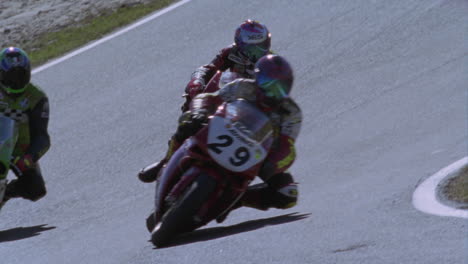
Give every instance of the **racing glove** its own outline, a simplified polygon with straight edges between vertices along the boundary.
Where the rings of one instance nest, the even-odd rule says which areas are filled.
[[[190,116],[190,125],[189,125],[191,132],[192,130],[194,134],[195,133],[206,124],[208,118],[208,114],[207,110],[203,109],[198,109],[193,111]]]
[[[179,142],[183,142],[184,140],[198,132],[201,128],[205,125],[208,118],[208,114],[207,110],[203,109],[197,109],[190,112],[184,113],[179,121],[180,122],[176,132],[174,135],[175,140]]]
[[[190,104],[193,98],[197,95],[203,92],[205,86],[203,82],[203,80],[196,79],[192,79],[187,85],[185,89],[185,94],[182,96],[184,97],[186,101],[184,103],[181,107],[181,111],[184,112],[188,111],[190,107]]]
[[[204,89],[205,85],[203,81],[203,80],[196,79],[192,79],[187,85],[185,89],[185,92],[190,99],[194,98],[197,95],[201,93]]]
[[[33,155],[27,154],[21,157],[16,157],[13,162],[16,167],[22,172],[24,172],[30,169],[34,166],[34,162],[32,156]]]

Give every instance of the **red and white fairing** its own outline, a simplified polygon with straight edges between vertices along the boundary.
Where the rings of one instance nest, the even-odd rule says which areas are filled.
[[[267,156],[273,140],[270,118],[249,103],[243,100],[237,100],[237,101],[227,104],[216,113],[211,120],[208,127],[207,144],[207,150],[212,159],[225,169],[234,172],[247,172],[263,162]]]

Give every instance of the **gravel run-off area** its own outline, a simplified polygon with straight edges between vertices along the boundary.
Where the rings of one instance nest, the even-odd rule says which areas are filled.
[[[90,17],[95,17],[123,6],[129,6],[152,1],[150,0],[8,0],[6,1],[0,1],[0,47],[3,48],[9,46],[23,47],[43,33],[51,31],[56,31]]]

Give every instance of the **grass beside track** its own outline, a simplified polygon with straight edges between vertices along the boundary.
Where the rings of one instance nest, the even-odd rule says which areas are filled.
[[[31,60],[32,66],[36,67],[50,60],[80,47],[92,41],[100,38],[119,28],[129,24],[153,12],[176,2],[175,0],[155,0],[145,4],[138,4],[128,6],[124,5],[115,10],[111,10],[103,11],[101,15],[97,17],[90,17],[79,22],[64,28],[58,31],[45,33],[34,40],[24,45],[23,48],[28,54]]]
[[[468,166],[465,166],[461,171],[459,175],[448,180],[447,184],[443,187],[443,191],[446,197],[451,200],[464,204],[463,208],[468,208]]]

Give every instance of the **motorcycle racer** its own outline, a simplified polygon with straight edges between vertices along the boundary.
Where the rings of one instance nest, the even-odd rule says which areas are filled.
[[[269,54],[263,57],[256,63],[254,75],[256,79],[238,79],[229,83],[219,90],[213,93],[204,93],[195,97],[191,104],[190,111],[185,112],[181,117],[176,133],[171,138],[167,155],[160,163],[166,163],[178,147],[182,144],[184,140],[197,132],[207,120],[208,116],[214,113],[219,105],[225,102],[231,102],[241,98],[254,103],[270,117],[274,127],[275,140],[269,154],[263,163],[258,176],[265,182],[250,186],[242,198],[232,209],[245,206],[263,210],[270,208],[286,209],[296,205],[298,194],[297,185],[294,181],[292,176],[287,170],[293,163],[295,159],[295,141],[299,133],[302,120],[302,113],[300,108],[289,95],[293,82],[293,72],[288,62],[282,56]],[[217,222],[223,222],[228,212],[218,218]],[[147,221],[148,229],[151,229],[151,215]]]
[[[236,73],[241,76],[247,78],[254,78],[254,66],[258,59],[267,54],[271,54],[270,45],[271,47],[271,35],[266,26],[255,20],[248,19],[244,22],[235,30],[234,43],[222,49],[210,63],[200,67],[193,72],[191,79],[186,86],[184,96],[186,100],[181,109],[183,113],[189,110],[189,106],[193,98],[199,94],[205,92],[205,86],[213,77],[217,71],[225,71],[229,70]],[[164,163],[159,162],[150,165],[142,169],[138,174],[138,178],[143,182],[154,182],[157,173]]]
[[[187,100],[182,107],[183,112],[187,111],[191,100],[197,95],[204,92],[205,86],[211,79],[217,71],[224,71],[229,70],[237,73],[246,78],[252,78],[254,74],[253,69],[257,60],[267,54],[273,53],[270,51],[271,41],[271,35],[266,26],[255,20],[248,19],[244,22],[235,30],[234,43],[220,50],[216,56],[211,62],[196,69],[192,74],[191,79],[186,86],[184,96]]]
[[[50,148],[50,137],[48,133],[49,107],[47,95],[38,87],[30,82],[31,74],[31,70],[30,61],[27,55],[22,49],[15,47],[9,47],[4,49],[0,53],[0,115],[4,115],[10,117],[19,123],[19,136],[13,152],[12,162],[21,173],[17,176],[18,178],[11,181],[7,185],[4,199],[0,203],[0,208],[11,198],[21,197],[35,202],[47,194],[45,184],[38,161]]]

